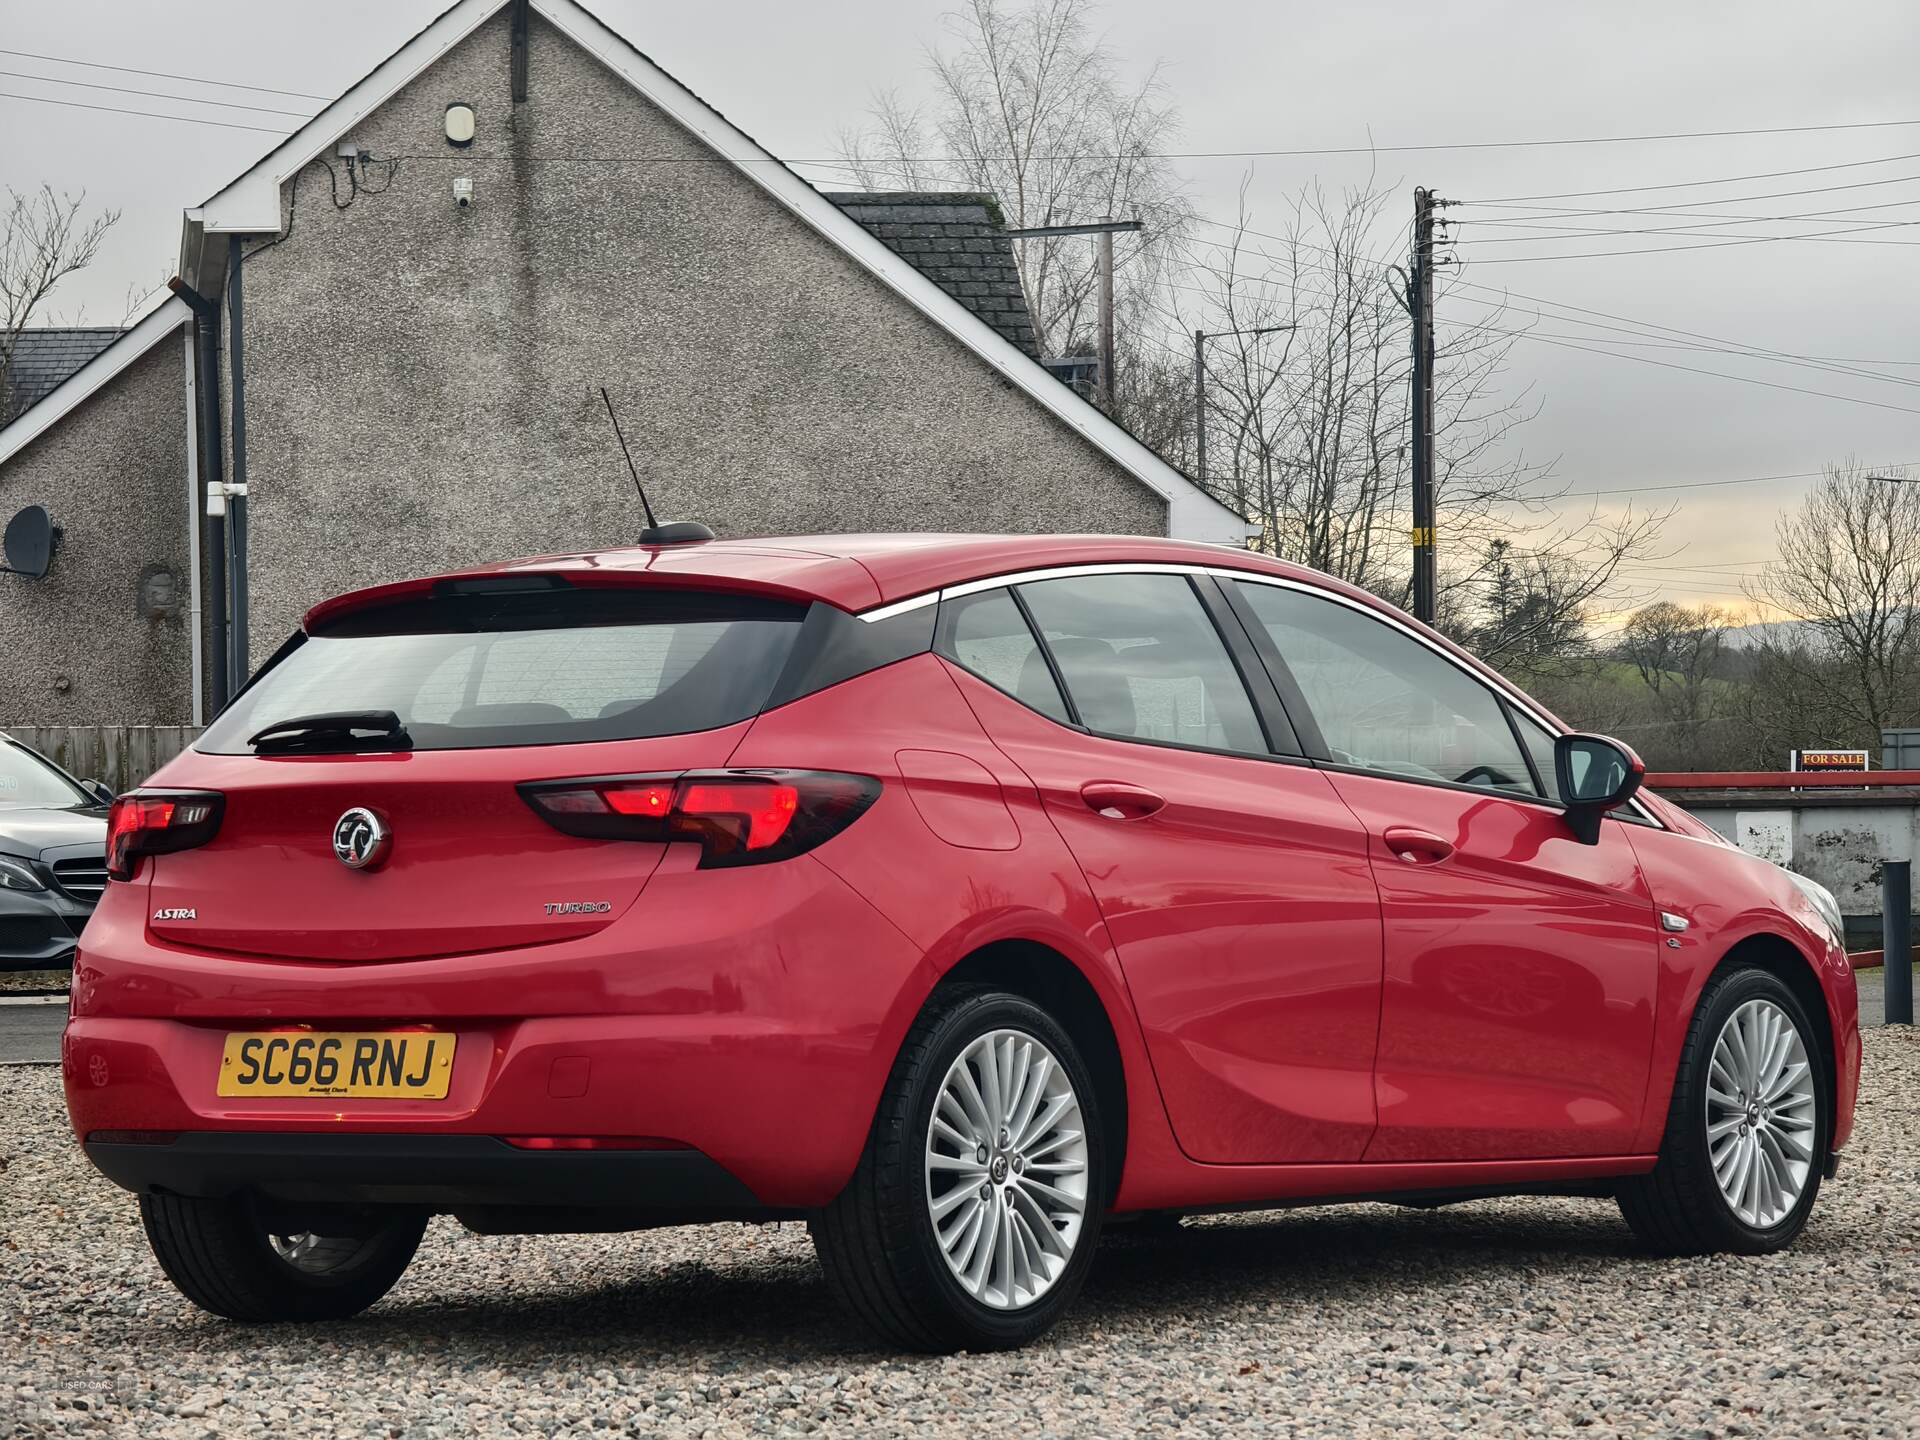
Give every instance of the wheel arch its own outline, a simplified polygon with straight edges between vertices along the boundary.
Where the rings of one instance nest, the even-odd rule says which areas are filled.
[[[1762,969],[1778,978],[1793,994],[1808,1014],[1820,1059],[1818,1070],[1831,1116],[1837,1103],[1837,1044],[1826,994],[1811,961],[1790,939],[1769,931],[1745,936],[1727,950],[1706,978],[1706,982],[1731,969],[1744,966]],[[1705,983],[1695,995],[1692,1011],[1697,1011],[1700,997],[1706,989]]]
[[[1108,1170],[1106,1203],[1112,1204],[1125,1169],[1130,1123],[1126,1071],[1113,1019],[1095,987],[1078,965],[1061,952],[1036,940],[1002,939],[978,947],[943,973],[932,994],[957,984],[988,984],[1039,1004],[1066,1030],[1092,1073],[1097,1092],[1102,1138],[1113,1161]]]

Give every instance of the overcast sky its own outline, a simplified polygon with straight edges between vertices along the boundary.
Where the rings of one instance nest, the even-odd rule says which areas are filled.
[[[1432,145],[1874,122],[1875,128],[1658,142],[1262,159],[1254,163],[1253,225],[1281,219],[1281,198],[1316,175],[1333,187],[1363,180],[1370,166],[1409,197],[1415,183],[1464,200],[1661,185],[1846,164],[1806,175],[1564,202],[1576,206],[1683,204],[1689,211],[1768,217],[1847,207],[1845,220],[1724,226],[1741,236],[1884,224],[1841,241],[1751,244],[1592,259],[1559,256],[1694,243],[1691,235],[1484,245],[1501,232],[1472,224],[1512,213],[1466,205],[1455,210],[1472,283],[1799,356],[1838,357],[1898,382],[1680,349],[1626,348],[1641,361],[1599,356],[1558,346],[1635,338],[1550,317],[1514,349],[1511,379],[1546,402],[1523,441],[1573,492],[1681,485],[1808,471],[1851,452],[1873,462],[1920,461],[1920,353],[1910,277],[1920,256],[1920,105],[1912,79],[1920,44],[1920,7],[1911,0],[1689,0],[1562,0],[1353,0],[1311,6],[1258,0],[1108,0],[1101,17],[1108,40],[1136,68],[1160,59],[1183,116],[1182,151]],[[921,48],[938,34],[939,0],[741,0],[701,5],[591,0],[592,9],[778,156],[831,158],[840,127],[858,120],[875,86],[920,87]],[[439,0],[328,0],[324,5],[205,0],[190,11],[123,0],[0,0],[0,45],[6,49],[334,96],[444,8]],[[0,182],[20,188],[49,180],[125,212],[98,264],[59,296],[59,311],[108,324],[175,268],[180,213],[265,153],[270,135],[0,99]],[[1607,496],[1597,504],[1678,503],[1663,568],[1643,573],[1648,590],[1683,602],[1739,596],[1730,574],[1772,554],[1772,520],[1810,482],[1790,480]],[[1,55],[0,91],[293,129],[315,104]],[[1245,160],[1182,160],[1201,214],[1230,219]],[[190,106],[16,78],[20,73],[283,107],[299,115]],[[1873,401],[1887,409],[1655,367],[1648,358]],[[1732,199],[1865,181],[1892,183],[1734,205]],[[1683,224],[1685,220],[1601,216],[1573,223],[1625,227]],[[1471,316],[1471,291],[1443,302]]]

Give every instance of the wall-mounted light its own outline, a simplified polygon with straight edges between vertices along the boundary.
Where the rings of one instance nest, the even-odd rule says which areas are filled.
[[[445,114],[445,131],[448,142],[458,148],[466,148],[472,144],[476,133],[476,116],[474,108],[465,102],[455,102],[447,106]]]
[[[456,207],[463,209],[472,207],[474,193],[473,182],[470,177],[457,177],[452,182],[452,193]]]

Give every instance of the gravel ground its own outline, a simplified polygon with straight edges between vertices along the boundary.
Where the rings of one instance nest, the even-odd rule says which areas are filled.
[[[0,993],[28,991],[37,991],[67,988],[71,984],[72,973],[71,966],[53,970],[0,970]]]
[[[1079,1307],[1050,1339],[1020,1355],[906,1359],[875,1351],[831,1306],[802,1227],[710,1227],[630,1236],[481,1239],[436,1220],[414,1268],[385,1302],[356,1323],[315,1328],[238,1328],[195,1312],[164,1282],[143,1246],[132,1201],[95,1175],[70,1143],[52,1069],[0,1069],[0,1435],[220,1436],[736,1435],[855,1430],[1032,1435],[1212,1434],[1227,1428],[1295,1434],[1381,1433],[1763,1435],[1920,1434],[1920,1041],[1911,1030],[1871,1033],[1859,1130],[1807,1233],[1787,1256],[1659,1262],[1639,1258],[1610,1202],[1515,1199],[1420,1213],[1370,1205],[1195,1221],[1168,1239],[1108,1238]]]

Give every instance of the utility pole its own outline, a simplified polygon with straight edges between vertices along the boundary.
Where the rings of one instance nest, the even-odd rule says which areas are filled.
[[[1195,438],[1196,442],[1194,478],[1205,484],[1207,475],[1206,448],[1206,418],[1204,346],[1208,340],[1241,336],[1256,336],[1293,331],[1296,327],[1290,324],[1219,332],[1207,332],[1196,328],[1194,334]]]
[[[1091,234],[1098,237],[1099,285],[1099,347],[1096,391],[1101,408],[1111,414],[1115,384],[1113,279],[1114,269],[1112,237],[1115,232],[1139,232],[1144,226],[1139,220],[1115,220],[1110,217],[1102,217],[1093,224],[1048,226],[1011,229],[1005,232],[1009,238],[1020,239]]]
[[[1414,191],[1415,213],[1409,304],[1412,315],[1412,543],[1413,549],[1412,594],[1414,617],[1431,625],[1436,619],[1436,533],[1434,479],[1434,379],[1435,357],[1433,316],[1434,230],[1434,209],[1449,202],[1437,199],[1431,191],[1421,186]]]
[[[1100,283],[1099,388],[1102,409],[1111,415],[1115,388],[1113,262],[1113,236],[1111,230],[1102,230],[1098,235]],[[1111,216],[1100,218],[1110,222]]]
[[[1195,439],[1195,478],[1204,485],[1207,475],[1206,438],[1205,374],[1204,345],[1208,335],[1202,329],[1195,329],[1194,336]]]

